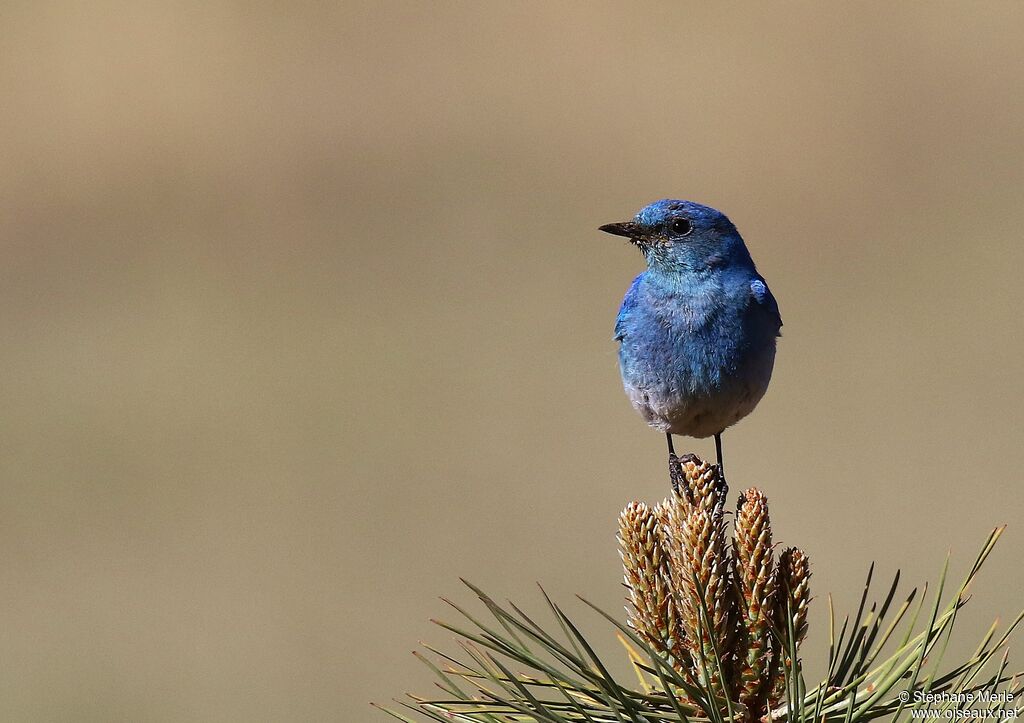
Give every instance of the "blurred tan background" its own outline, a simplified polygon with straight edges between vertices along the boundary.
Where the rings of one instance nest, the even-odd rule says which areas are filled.
[[[1024,218],[1024,3],[804,3],[720,9],[701,3],[160,3],[104,4],[5,2],[0,9],[0,276],[0,573],[0,721],[382,721],[366,703],[431,688],[430,675],[408,654],[419,638],[446,646],[449,636],[426,621],[447,614],[440,594],[468,602],[458,575],[539,611],[538,580],[614,652],[612,632],[571,602],[577,592],[610,610],[622,609],[614,517],[630,498],[659,499],[667,489],[662,437],[644,427],[621,393],[611,332],[616,307],[642,260],[628,245],[594,230],[664,195],[692,198],[724,209],[738,225],[780,302],[785,324],[773,385],[757,411],[725,436],[732,488],[761,484],[772,500],[777,538],[811,553],[817,598],[807,656],[814,671],[826,657],[825,592],[851,613],[870,560],[886,578],[900,565],[912,583],[935,578],[948,548],[960,573],[993,525],[1011,523],[965,619],[965,633],[981,632],[998,612],[1011,617],[1022,603],[1022,245]],[[708,442],[681,445],[712,455]]]

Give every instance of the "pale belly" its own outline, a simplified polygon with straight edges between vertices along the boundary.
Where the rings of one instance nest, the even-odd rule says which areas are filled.
[[[633,406],[651,427],[667,433],[702,438],[714,435],[733,425],[752,411],[766,392],[774,366],[775,344],[773,339],[758,349],[749,349],[732,373],[722,374],[714,385],[704,385],[689,378],[685,371],[644,376],[640,383],[633,383],[624,376],[624,388]]]

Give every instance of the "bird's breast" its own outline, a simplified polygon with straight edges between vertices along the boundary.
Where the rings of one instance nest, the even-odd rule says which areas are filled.
[[[725,422],[726,426],[748,412],[764,392],[773,367],[775,345],[773,333],[763,333],[747,303],[734,303],[723,294],[705,290],[682,291],[643,294],[619,322],[620,364],[624,386],[635,406],[653,426],[692,434]]]

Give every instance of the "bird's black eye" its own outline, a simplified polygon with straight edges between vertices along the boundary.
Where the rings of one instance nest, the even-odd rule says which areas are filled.
[[[686,219],[676,219],[670,222],[670,228],[673,234],[682,236],[690,233],[692,229],[692,225],[690,221]]]

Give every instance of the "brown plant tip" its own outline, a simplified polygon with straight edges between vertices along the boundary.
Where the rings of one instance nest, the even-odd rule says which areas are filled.
[[[679,601],[680,614],[687,633],[686,639],[691,657],[695,662],[697,677],[720,692],[723,684],[717,671],[718,663],[716,659],[724,659],[731,646],[731,627],[732,609],[730,561],[726,544],[723,516],[719,504],[709,508],[696,506],[689,510],[677,501],[669,510],[669,547],[672,575]]]
[[[724,509],[726,489],[724,480],[721,476],[718,467],[700,459],[695,455],[689,455],[681,462],[685,483],[690,493],[689,497],[695,508],[719,512]]]
[[[776,578],[767,498],[758,488],[750,488],[740,495],[734,526],[734,553],[740,623],[739,632],[742,643],[738,649],[737,670],[738,698],[750,711],[763,708],[769,692],[768,679],[772,661],[772,643],[771,628],[775,611]]]
[[[724,509],[727,487],[717,466],[704,461],[694,454],[688,453],[680,457],[670,456],[670,468],[673,489],[668,501],[680,500],[686,510],[693,508],[715,510],[717,514]]]
[[[664,546],[663,535],[657,515],[643,502],[631,502],[619,516],[619,541],[624,570],[624,581],[629,593],[627,610],[629,626],[652,648],[668,657],[678,669],[683,670],[688,663],[682,638],[683,632],[672,591],[668,559]]]
[[[726,541],[724,522],[725,486],[716,466],[704,462],[695,455],[689,454],[676,459],[681,477],[669,498],[655,509],[655,516],[659,519],[670,570],[669,577],[682,626],[685,630],[684,641],[692,666],[687,676],[691,681],[704,683],[722,692],[723,688],[718,661],[725,667],[731,641],[733,605],[730,556]]]
[[[809,580],[811,576],[809,559],[803,551],[794,546],[785,550],[780,557],[780,584],[787,593],[789,600],[789,608],[792,612],[793,627],[798,645],[806,635],[808,607],[810,598]],[[782,610],[782,619],[785,620],[786,613]]]
[[[769,704],[784,693],[784,665],[791,665],[786,649],[773,632],[784,622],[779,613],[791,606],[797,645],[806,633],[809,567],[802,552],[793,547],[776,561],[767,497],[757,488],[748,488],[738,498],[731,541],[727,536],[725,502],[728,488],[717,466],[691,454],[669,458],[673,489],[667,499],[652,507],[634,501],[620,514],[618,535],[628,596],[628,623],[640,639],[673,666],[689,684],[703,689],[715,699],[714,705],[723,704],[727,693],[738,722],[753,723],[769,712]],[[689,704],[688,696],[680,689],[677,697]]]
[[[794,668],[794,663],[789,654],[791,645],[798,651],[807,631],[807,619],[810,596],[809,581],[811,574],[809,560],[803,551],[794,546],[783,551],[779,558],[777,577],[779,590],[775,612],[775,622],[782,644],[773,664],[773,684],[770,703],[773,707],[785,697],[785,670]],[[790,628],[795,638],[790,642],[789,635]]]

